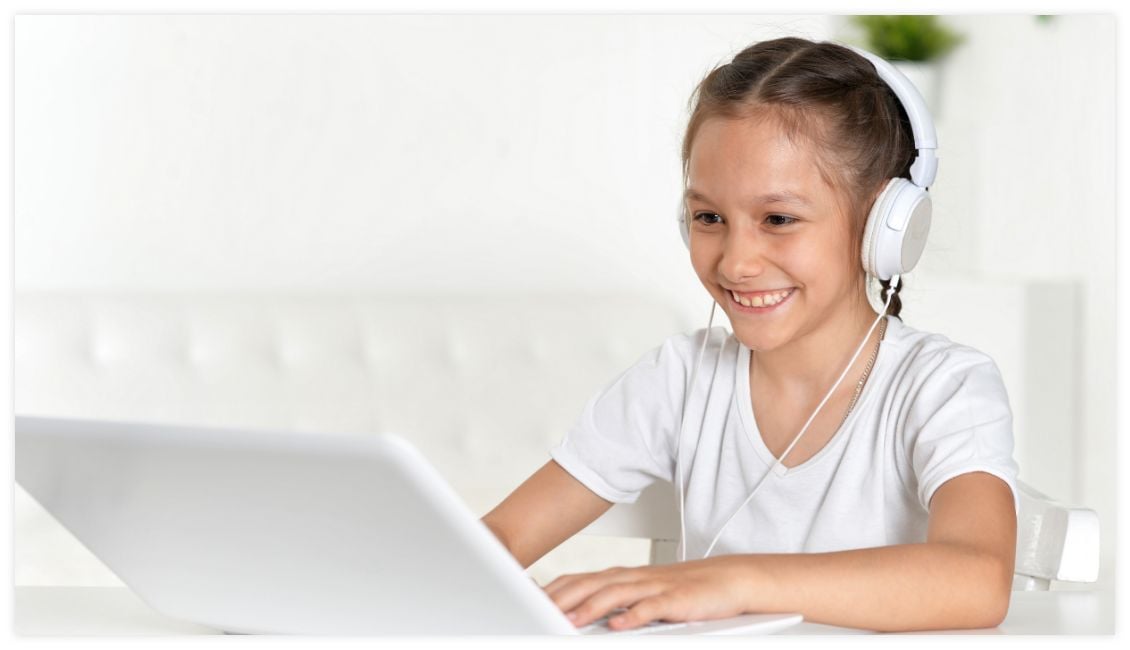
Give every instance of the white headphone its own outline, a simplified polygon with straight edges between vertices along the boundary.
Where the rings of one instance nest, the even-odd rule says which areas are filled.
[[[937,141],[935,127],[922,96],[909,79],[884,59],[857,47],[845,45],[872,62],[881,79],[891,88],[907,113],[912,129],[917,154],[910,168],[911,181],[897,177],[890,179],[872,206],[866,223],[862,245],[862,264],[867,273],[881,280],[887,280],[912,270],[922,255],[931,223],[931,200],[927,188],[934,182],[938,164],[936,155]],[[685,208],[680,198],[678,224],[685,246],[690,247],[689,225]]]
[[[937,169],[935,127],[921,94],[903,74],[880,57],[849,44],[848,47],[872,62],[881,79],[892,89],[906,111],[912,128],[917,153],[910,169],[911,181],[898,177],[890,179],[871,207],[865,228],[862,246],[862,264],[867,273],[881,280],[891,280],[891,290],[888,294],[884,308],[870,328],[841,374],[794,439],[764,475],[747,497],[718,531],[704,554],[703,560],[709,555],[727,527],[745,507],[776,468],[792,450],[853,365],[879,322],[886,313],[903,274],[911,270],[921,257],[931,221],[931,201],[927,189],[933,182]],[[680,454],[687,405],[697,377],[717,304],[712,301],[711,313],[685,396],[676,447],[675,460],[678,476],[682,560],[686,561],[685,489]],[[690,236],[685,207],[680,199],[678,222],[683,242],[690,248]]]

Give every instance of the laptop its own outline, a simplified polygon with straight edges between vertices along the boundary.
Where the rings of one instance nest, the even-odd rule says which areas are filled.
[[[603,621],[577,629],[411,443],[396,435],[321,434],[19,416],[15,418],[16,481],[145,602],[160,613],[230,633],[336,635],[558,634],[651,632],[668,634],[771,633],[802,621],[800,614],[749,614],[726,619],[685,623],[660,622],[632,631],[611,631]]]

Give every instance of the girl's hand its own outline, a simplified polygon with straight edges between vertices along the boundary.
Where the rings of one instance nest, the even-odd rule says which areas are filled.
[[[593,573],[567,574],[558,577],[544,587],[545,591],[577,627],[586,626],[619,607],[629,610],[609,619],[609,627],[614,630],[632,629],[660,619],[673,622],[716,619],[739,615],[747,611],[750,588],[749,557],[722,556],[715,558],[664,565],[652,565],[628,568],[616,567]]]

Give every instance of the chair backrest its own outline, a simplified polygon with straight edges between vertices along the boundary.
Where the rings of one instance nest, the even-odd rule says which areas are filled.
[[[1020,503],[1017,532],[1016,559],[1013,590],[1048,590],[1052,580],[1089,583],[1098,579],[1100,551],[1100,529],[1097,513],[1090,509],[1065,505],[1039,492],[1022,482],[1018,482]],[[670,483],[657,482],[643,492],[635,504],[617,504],[581,532],[588,534],[651,539],[651,564],[673,563],[680,533],[675,490]]]
[[[1020,590],[1047,590],[1052,580],[1091,583],[1098,580],[1100,557],[1100,523],[1096,512],[1090,509],[1062,504],[1022,482],[1018,482],[1020,497],[1017,537],[1016,565],[1013,588]]]

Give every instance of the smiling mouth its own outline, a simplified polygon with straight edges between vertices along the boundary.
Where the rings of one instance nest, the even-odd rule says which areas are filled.
[[[732,291],[728,291],[732,302],[747,308],[759,308],[763,309],[773,307],[783,302],[795,291],[795,287],[787,289],[773,292],[763,293],[748,297],[742,296]]]

